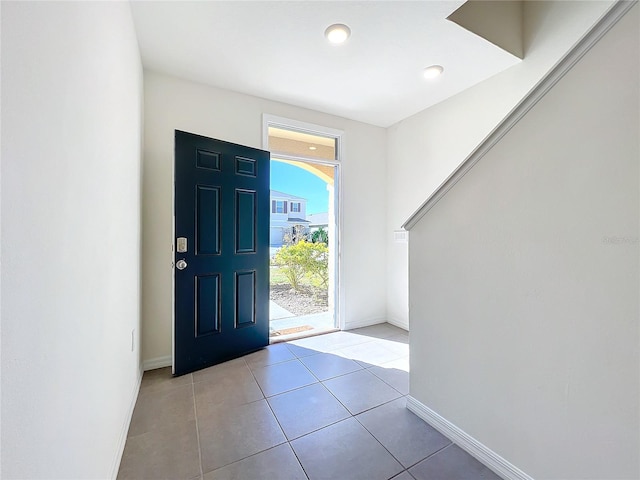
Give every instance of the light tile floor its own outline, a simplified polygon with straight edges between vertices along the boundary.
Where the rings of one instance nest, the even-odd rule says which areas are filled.
[[[145,372],[131,423],[118,477],[122,479],[276,480],[315,479],[347,480],[500,479],[496,475],[405,408],[409,387],[408,334],[388,323],[346,332],[340,332],[272,345],[258,352],[185,376],[173,378],[168,368]]]

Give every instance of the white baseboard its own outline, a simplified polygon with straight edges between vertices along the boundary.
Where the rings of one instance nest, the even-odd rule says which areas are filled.
[[[143,361],[143,370],[146,371],[152,370],[165,367],[172,366],[172,355],[167,355],[169,356],[158,357],[146,360]]]
[[[407,331],[409,331],[409,326],[408,321],[402,321],[394,318],[388,317],[386,321],[390,324],[397,327]]]
[[[140,389],[143,371],[139,370],[137,379],[134,386],[131,397],[129,409],[121,430],[118,448],[112,469],[111,479],[116,480],[124,451],[128,433],[128,431]]]
[[[411,396],[407,396],[407,401],[406,405],[408,409],[455,443],[493,471],[507,480],[532,480],[534,479],[455,425],[447,420],[431,409]]]
[[[351,322],[346,322],[344,326],[344,330],[352,330],[357,328],[361,328],[378,324],[384,323],[388,320],[384,317],[379,317],[370,319]]]

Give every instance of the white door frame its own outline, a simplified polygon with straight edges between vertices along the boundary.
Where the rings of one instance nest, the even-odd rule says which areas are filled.
[[[281,159],[329,165],[336,167],[336,177],[334,183],[334,214],[335,222],[334,226],[336,244],[333,248],[335,249],[334,260],[334,304],[335,325],[342,331],[344,327],[344,288],[342,280],[343,276],[341,256],[342,234],[343,228],[342,200],[343,196],[342,191],[341,166],[343,158],[343,131],[323,126],[263,113],[263,135],[262,148],[269,151],[269,138],[268,131],[269,127],[273,127],[332,138],[336,140],[336,159],[332,161],[310,157],[280,154],[276,155]]]

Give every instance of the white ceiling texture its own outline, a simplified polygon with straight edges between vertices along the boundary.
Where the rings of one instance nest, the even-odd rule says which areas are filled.
[[[209,85],[311,109],[383,127],[389,126],[453,95],[517,63],[519,58],[445,18],[463,4],[464,0],[441,0],[437,1],[302,1],[292,2],[278,1],[132,2],[132,9],[143,61],[145,68]],[[325,29],[333,23],[345,23],[351,28],[351,37],[341,46],[330,45],[324,36]],[[435,64],[443,65],[445,73],[430,82],[422,76],[423,68]]]

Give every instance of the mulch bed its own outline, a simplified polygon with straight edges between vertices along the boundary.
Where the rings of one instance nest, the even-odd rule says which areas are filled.
[[[304,315],[324,312],[328,311],[328,294],[327,290],[311,286],[302,286],[301,291],[299,292],[294,291],[289,284],[272,284],[270,287],[270,299],[282,307],[296,315]]]

